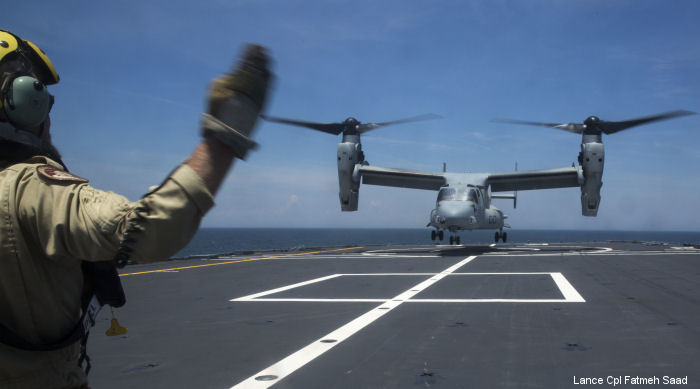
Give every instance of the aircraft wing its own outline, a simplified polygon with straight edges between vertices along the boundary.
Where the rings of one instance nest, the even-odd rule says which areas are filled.
[[[491,192],[496,192],[520,190],[527,190],[557,188],[572,187],[582,186],[584,180],[582,168],[579,166],[566,168],[526,171],[517,171],[505,173],[489,174],[486,182],[491,185]]]
[[[362,178],[363,184],[397,187],[429,190],[438,190],[447,183],[442,173],[429,173],[377,167],[365,165],[359,167],[359,173]]]

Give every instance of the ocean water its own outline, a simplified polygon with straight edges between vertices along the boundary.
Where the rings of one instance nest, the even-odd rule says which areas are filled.
[[[190,243],[173,257],[178,258],[255,251],[293,250],[302,250],[320,247],[337,246],[399,244],[432,244],[429,229],[422,228],[404,229],[348,229],[294,228],[201,228]],[[673,244],[700,244],[700,231],[587,231],[565,230],[505,230],[508,234],[508,242],[525,243],[548,242],[591,242],[620,241],[663,242]],[[493,244],[494,231],[462,231],[459,235],[463,244]],[[447,234],[444,241],[448,242]]]

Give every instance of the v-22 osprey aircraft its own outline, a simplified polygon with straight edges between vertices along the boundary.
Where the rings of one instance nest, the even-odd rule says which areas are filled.
[[[691,114],[695,112],[680,110],[651,116],[622,121],[603,121],[592,115],[582,123],[545,123],[503,119],[495,121],[508,123],[534,125],[550,127],[582,135],[581,150],[578,157],[579,165],[555,169],[524,171],[516,171],[501,173],[447,173],[444,164],[442,173],[429,173],[370,166],[364,158],[360,138],[360,134],[382,126],[435,118],[437,115],[425,115],[396,121],[379,123],[361,123],[352,117],[337,123],[318,123],[264,116],[269,121],[301,126],[336,135],[342,134],[342,141],[338,144],[337,158],[341,211],[356,211],[358,207],[359,188],[361,183],[365,184],[438,191],[436,206],[431,212],[428,227],[432,227],[431,240],[443,240],[445,231],[450,231],[449,244],[461,244],[457,232],[461,230],[490,229],[497,230],[493,240],[507,242],[507,233],[502,229],[510,226],[505,223],[506,215],[492,204],[491,199],[512,199],[515,208],[518,190],[526,190],[581,187],[581,207],[583,216],[596,217],[601,198],[600,193],[604,163],[604,150],[602,134],[610,134],[643,124]],[[492,192],[511,192],[516,192],[512,194],[497,194]]]

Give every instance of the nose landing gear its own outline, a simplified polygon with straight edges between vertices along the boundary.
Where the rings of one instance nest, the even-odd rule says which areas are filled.
[[[437,237],[441,242],[443,240],[444,236],[444,234],[442,230],[437,231],[435,230],[431,230],[431,240],[435,241]]]
[[[503,243],[506,243],[507,239],[507,233],[500,230],[495,233],[495,243],[498,243],[499,239],[502,240]]]
[[[444,231],[442,230],[432,230],[431,233],[431,240],[435,241],[437,237],[441,242],[442,241],[444,237]],[[449,243],[451,245],[455,244],[459,245],[460,243],[460,237],[453,231],[450,232]]]
[[[431,230],[431,240],[435,242],[436,238],[442,241],[444,237],[444,231],[442,230]],[[459,245],[460,243],[460,237],[458,236],[454,233],[453,232],[449,238],[449,243],[450,245],[455,244]]]

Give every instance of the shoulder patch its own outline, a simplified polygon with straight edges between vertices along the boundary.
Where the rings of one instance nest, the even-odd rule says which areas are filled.
[[[53,166],[47,165],[43,165],[36,168],[39,175],[52,181],[58,182],[69,183],[87,183],[88,180],[59,169],[54,168]]]

